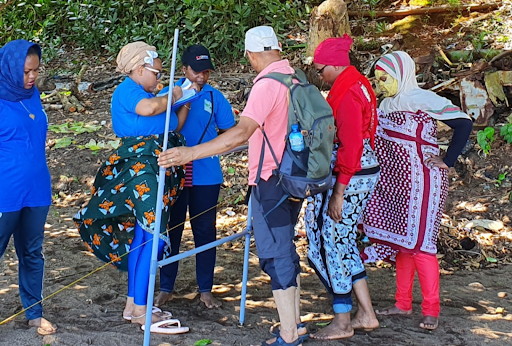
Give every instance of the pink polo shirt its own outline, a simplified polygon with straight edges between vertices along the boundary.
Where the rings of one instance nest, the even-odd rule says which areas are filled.
[[[261,79],[262,76],[272,72],[278,72],[288,74],[293,74],[294,70],[290,65],[288,60],[281,60],[272,63],[259,73],[255,79],[247,104],[241,116],[246,116],[257,122],[261,127],[264,123],[264,130],[271,144],[278,161],[280,162],[285,148],[285,138],[287,133],[288,117],[288,88],[279,82],[268,78]],[[259,164],[263,138],[262,132],[258,128],[249,139],[249,184],[254,186]],[[265,151],[261,174],[261,179],[268,180],[271,176],[273,171],[277,166],[266,142]]]

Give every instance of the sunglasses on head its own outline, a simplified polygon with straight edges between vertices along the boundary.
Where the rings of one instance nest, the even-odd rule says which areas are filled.
[[[158,70],[145,66],[144,67],[144,68],[154,73],[156,77],[157,81],[159,78],[160,80],[162,76],[162,72]]]

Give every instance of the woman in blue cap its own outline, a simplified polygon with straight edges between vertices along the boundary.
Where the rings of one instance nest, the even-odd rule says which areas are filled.
[[[171,255],[178,255],[188,207],[195,246],[198,247],[216,240],[216,207],[223,178],[219,157],[213,156],[192,162],[187,165],[185,187],[172,209],[169,223],[171,248]],[[187,118],[181,131],[185,138],[188,146],[192,146],[209,141],[221,133],[235,125],[232,107],[221,92],[208,84],[210,71],[214,69],[208,49],[201,45],[195,44],[188,47],[184,52],[181,59],[183,65],[182,70],[186,78],[197,85],[198,97],[187,106],[189,110]],[[200,300],[209,308],[219,307],[222,303],[214,298],[211,292],[213,284],[216,250],[213,248],[196,255],[196,274],[200,295]],[[161,268],[160,285],[161,291],[154,304],[159,306],[165,303],[173,290],[178,271],[178,261]],[[176,85],[181,85],[186,79],[181,79]]]
[[[39,334],[46,335],[55,333],[56,327],[43,318],[42,299],[44,268],[44,258],[42,252],[42,246],[44,235],[44,226],[51,201],[51,179],[46,160],[45,148],[48,120],[43,108],[38,90],[34,85],[39,69],[42,49],[36,44],[23,40],[16,40],[8,43],[0,49],[0,161],[3,167],[0,171],[0,181],[4,182],[0,202],[0,257],[2,257],[12,235],[19,262],[19,289],[21,299],[29,325],[36,327]]]

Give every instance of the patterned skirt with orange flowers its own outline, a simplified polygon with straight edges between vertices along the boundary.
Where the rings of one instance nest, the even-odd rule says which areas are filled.
[[[75,215],[74,220],[87,249],[104,262],[110,262],[120,270],[127,270],[128,254],[133,237],[135,221],[146,231],[153,233],[155,229],[155,223],[159,167],[157,163],[158,156],[162,149],[163,135],[153,135],[141,137],[126,137],[122,139],[122,144],[99,169],[91,192],[92,196],[88,204]],[[164,190],[162,218],[159,237],[168,243],[167,228],[171,207],[179,196],[185,182],[185,172],[184,165],[167,170]],[[185,140],[180,134],[169,132],[168,148],[185,145]]]

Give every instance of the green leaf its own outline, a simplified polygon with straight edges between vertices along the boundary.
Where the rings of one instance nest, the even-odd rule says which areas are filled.
[[[200,340],[199,340],[193,345],[198,346],[204,346],[208,345],[212,343],[212,340],[208,339],[202,339]]]
[[[477,140],[479,144],[480,144],[480,143],[485,141],[486,143],[486,134],[482,131],[480,131],[482,130],[478,131],[477,136]]]
[[[118,149],[119,148],[121,143],[121,139],[115,139],[117,140],[112,140],[107,142],[108,145],[114,149]]]
[[[315,324],[318,326],[326,326],[330,324],[332,322],[320,322]]]
[[[499,261],[495,258],[489,257],[486,257],[486,260],[491,263],[496,263]]]
[[[236,172],[234,168],[232,167],[228,167],[227,171],[228,171],[229,174],[234,174]]]
[[[492,138],[495,132],[494,128],[490,127],[486,127],[484,130],[484,132],[487,138],[490,139]]]
[[[238,204],[239,202],[244,200],[244,196],[241,194],[235,199],[234,204]]]
[[[53,132],[58,133],[70,133],[68,125],[68,123],[63,123],[65,124],[57,125],[52,125],[48,126],[48,129]]]
[[[54,148],[63,148],[67,147],[72,144],[72,142],[71,138],[67,137],[63,137],[58,139],[55,141],[55,145]]]

